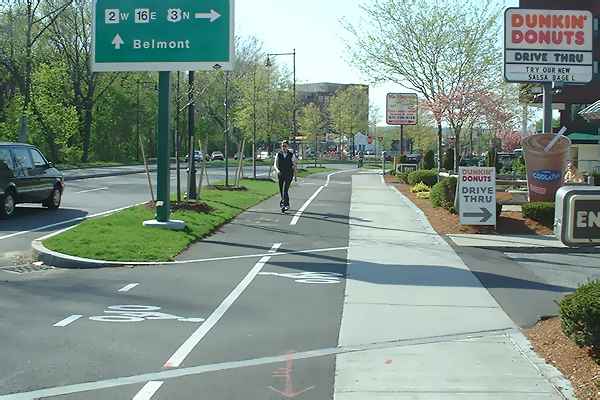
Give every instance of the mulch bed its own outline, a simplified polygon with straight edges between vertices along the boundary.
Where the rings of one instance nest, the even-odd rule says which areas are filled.
[[[245,191],[249,190],[245,187],[243,186],[236,187],[238,186],[231,186],[217,185],[213,185],[215,186],[210,186],[209,189],[215,189],[221,191]]]
[[[171,202],[171,211],[189,211],[201,213],[209,213],[215,210],[207,204],[203,202]],[[155,203],[149,202],[144,205],[150,209],[155,209]]]
[[[552,318],[540,322],[534,327],[525,332],[532,343],[536,352],[546,359],[546,361],[559,369],[571,382],[575,390],[578,399],[583,400],[600,400],[600,366],[594,359],[589,348],[580,348],[570,339],[563,334],[559,318]]]
[[[455,234],[488,234],[539,235],[550,235],[553,233],[551,229],[532,220],[525,218],[518,212],[504,211],[498,219],[496,230],[492,227],[465,226],[461,226],[458,215],[452,214],[444,208],[433,208],[430,200],[426,199],[418,199],[415,194],[410,192],[410,186],[399,182],[395,177],[386,176],[386,182],[392,184],[403,194],[407,197],[424,212],[431,224],[438,234],[442,235]],[[498,193],[498,200],[502,200],[506,193]]]

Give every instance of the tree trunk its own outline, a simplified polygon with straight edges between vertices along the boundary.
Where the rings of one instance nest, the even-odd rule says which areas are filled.
[[[438,123],[438,145],[437,143],[438,151],[438,161],[437,166],[438,174],[438,178],[439,180],[439,175],[441,171],[443,154],[442,155],[443,150],[442,148],[443,130],[442,125],[440,120]]]
[[[92,108],[89,103],[85,104],[84,112],[82,129],[83,139],[82,148],[83,150],[81,162],[86,163],[89,161],[89,151],[91,139],[91,133],[93,113]]]
[[[458,174],[459,167],[461,160],[461,152],[460,148],[461,144],[460,139],[460,133],[461,135],[460,129],[455,129],[455,138],[454,159],[454,172]]]

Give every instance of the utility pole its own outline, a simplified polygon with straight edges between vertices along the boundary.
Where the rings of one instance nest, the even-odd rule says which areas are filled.
[[[195,114],[194,91],[194,87],[195,71],[188,71],[188,128],[189,156],[188,160],[189,168],[188,195],[188,200],[196,200],[197,198],[196,177],[194,133],[195,125]]]

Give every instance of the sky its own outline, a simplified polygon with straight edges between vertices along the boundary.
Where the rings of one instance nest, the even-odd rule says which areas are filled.
[[[244,37],[255,36],[262,41],[266,52],[290,52],[295,48],[297,52],[297,80],[302,83],[324,82],[347,83],[369,83],[368,78],[362,75],[354,68],[346,63],[344,39],[345,31],[339,22],[342,17],[354,21],[361,17],[360,5],[363,0],[236,0],[236,35]],[[386,94],[390,92],[408,92],[404,87],[391,83],[376,86],[371,85],[370,93],[372,103],[376,104],[383,114],[385,108]],[[506,0],[507,6],[518,6],[518,0]],[[282,63],[289,63],[290,71],[292,58],[278,60]],[[481,0],[465,0],[466,3]]]

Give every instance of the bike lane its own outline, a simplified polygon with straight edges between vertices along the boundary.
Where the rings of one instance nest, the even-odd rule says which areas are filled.
[[[15,343],[5,352],[0,372],[0,395],[37,389],[159,371],[169,356],[219,305],[244,277],[263,253],[267,253],[276,238],[280,240],[282,252],[314,249],[319,240],[303,241],[297,238],[313,230],[302,231],[304,224],[300,223],[286,234],[291,216],[277,214],[278,199],[272,199],[245,213],[208,240],[197,245],[203,258],[219,258],[235,254],[245,258],[145,268],[86,271],[53,271],[46,274],[11,278],[1,282],[5,296],[12,297],[12,302],[4,303],[7,312],[0,320],[0,336],[4,336],[4,343]],[[133,398],[140,392],[140,384],[55,397],[60,398]],[[304,256],[297,255],[275,256],[272,262],[307,264],[315,259],[338,258],[345,261],[345,253],[335,256],[332,251]],[[192,365],[223,359],[237,360],[245,354],[223,350],[212,357],[203,357]],[[301,185],[294,189],[294,201],[307,200],[315,187]],[[268,310],[249,310],[258,316],[265,314],[268,320],[279,320],[280,315]],[[228,312],[206,339],[223,325],[230,331]],[[276,291],[269,298],[268,307],[285,293]],[[247,228],[250,223],[264,228],[260,235]],[[248,313],[242,312],[241,325],[252,325],[258,318],[247,324]],[[250,288],[261,281],[273,276],[256,276]],[[136,283],[140,284],[124,292],[119,290]],[[279,346],[286,353],[288,341]],[[69,323],[69,317],[82,316]],[[195,255],[186,253],[183,259]]]

